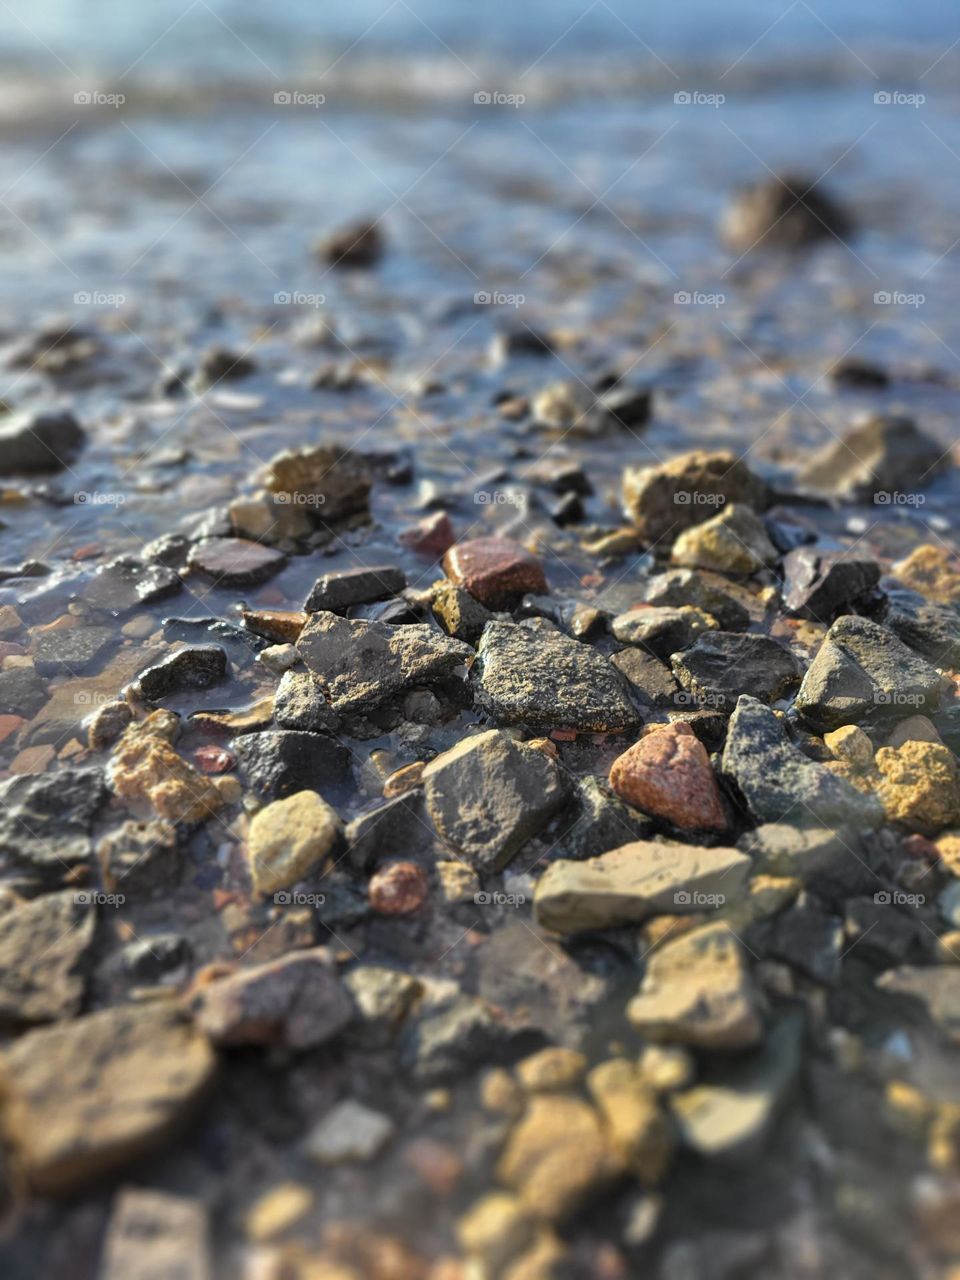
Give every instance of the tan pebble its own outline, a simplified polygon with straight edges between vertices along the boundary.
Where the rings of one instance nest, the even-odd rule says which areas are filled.
[[[868,771],[873,767],[874,753],[873,745],[867,734],[857,726],[847,725],[824,735],[824,743],[835,759],[843,761],[859,771]]]
[[[259,1243],[271,1240],[287,1231],[307,1214],[313,1205],[313,1195],[307,1187],[293,1182],[287,1182],[274,1187],[260,1198],[248,1212],[245,1222],[247,1236],[252,1240]]]
[[[524,1094],[511,1073],[502,1068],[495,1067],[486,1071],[481,1079],[480,1090],[481,1106],[490,1113],[517,1116],[522,1112],[524,1104]]]
[[[387,778],[383,786],[383,794],[385,798],[392,798],[405,793],[419,785],[421,781],[425,763],[421,761],[417,761],[394,771]]]
[[[932,1116],[933,1109],[930,1103],[918,1089],[904,1081],[894,1080],[887,1084],[884,1097],[884,1112],[889,1123],[896,1131],[911,1140],[919,1141],[923,1139]]]
[[[515,1069],[516,1079],[527,1092],[547,1092],[566,1089],[577,1084],[582,1079],[587,1067],[587,1059],[582,1053],[559,1046],[551,1046],[539,1051],[518,1063]]]

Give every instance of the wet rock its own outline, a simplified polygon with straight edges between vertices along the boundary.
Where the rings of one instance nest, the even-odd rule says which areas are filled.
[[[722,231],[725,242],[736,253],[745,254],[753,250],[795,251],[825,240],[844,240],[854,229],[851,219],[845,210],[809,175],[786,173],[762,179],[738,192],[724,216]]]
[[[706,751],[689,726],[684,724],[654,725],[632,746],[615,760],[610,770],[610,785],[619,797],[646,813],[662,819],[684,830],[722,831],[728,826],[728,821],[717,783]]]
[[[299,791],[311,791],[318,787],[328,794],[335,794],[350,778],[350,756],[348,750],[332,737],[318,733],[281,729],[243,735],[234,743],[238,764],[248,786],[262,799],[269,802],[290,796]]]
[[[101,770],[68,768],[49,774],[23,774],[0,783],[0,855],[54,879],[60,878],[65,871],[90,857],[92,852],[91,833],[94,821],[108,797]]]
[[[873,797],[864,795],[824,765],[809,759],[788,741],[782,723],[770,709],[754,698],[742,695],[732,716],[722,760],[722,769],[738,786],[753,817],[760,823],[775,823],[787,820],[796,827],[823,826],[839,828],[876,827],[882,819],[880,804]]]
[[[0,1057],[0,1074],[4,1089],[4,1127],[29,1188],[41,1195],[71,1194],[89,1188],[91,1181],[142,1157],[166,1141],[187,1117],[212,1081],[216,1059],[205,1037],[196,1031],[177,1008],[166,1002],[141,1006],[119,1006],[23,1035]]]
[[[839,980],[841,972],[841,955],[844,945],[843,927],[841,921],[824,910],[821,904],[812,895],[805,893],[800,896],[792,907],[778,916],[767,944],[768,953],[803,973],[815,982],[834,986]]]
[[[439,559],[457,541],[453,525],[448,514],[444,511],[439,511],[426,516],[415,524],[404,530],[398,536],[398,541],[418,554],[431,559]]]
[[[528,356],[542,357],[552,354],[554,348],[551,335],[543,331],[536,330],[525,324],[503,328],[492,339],[490,352],[493,363],[499,363],[509,358]]]
[[[381,916],[398,916],[411,914],[419,909],[426,900],[429,890],[429,883],[425,871],[415,863],[407,861],[395,861],[382,866],[371,878],[368,889],[369,902],[373,911]]]
[[[628,430],[635,429],[646,425],[652,414],[653,394],[651,388],[636,386],[616,386],[599,395],[599,405],[603,412],[617,425]]]
[[[585,731],[615,731],[634,726],[640,718],[628,699],[620,675],[603,655],[586,644],[570,639],[538,619],[523,625],[491,621],[480,640],[474,672],[479,681],[478,700],[491,716],[503,724],[525,725],[538,729],[565,727]]]
[[[439,835],[479,870],[490,872],[503,868],[526,842],[539,832],[563,803],[565,792],[558,768],[541,750],[513,740],[508,734],[493,730],[466,739],[425,767],[423,777],[426,809]]]
[[[277,501],[277,496],[259,492],[247,497],[240,497],[232,500],[228,509],[230,533],[236,536],[260,543],[279,545],[289,541],[297,542],[310,536],[315,527],[310,515],[305,507],[286,504]]]
[[[275,549],[246,539],[236,538],[212,537],[199,542],[192,548],[188,558],[189,568],[219,584],[228,586],[243,585],[256,585],[268,579],[284,565],[286,557]]]
[[[629,1170],[645,1186],[655,1186],[661,1181],[673,1156],[675,1141],[673,1126],[661,1108],[655,1093],[646,1082],[637,1064],[625,1058],[607,1060],[592,1069],[588,1078],[588,1089],[603,1119],[610,1142]]]
[[[295,884],[324,862],[337,843],[341,834],[341,825],[337,813],[313,790],[301,790],[282,799],[277,799],[260,810],[251,821],[248,838],[250,869],[255,890],[262,895],[274,894]]]
[[[90,580],[84,585],[83,598],[88,607],[107,609],[113,611],[124,611],[171,597],[179,592],[182,584],[178,574],[172,569],[157,563],[146,563],[132,556],[120,556],[99,568]]]
[[[159,1280],[163,1277],[179,1280],[211,1280],[214,1268],[209,1248],[207,1210],[200,1201],[158,1190],[129,1187],[120,1190],[115,1198],[106,1234],[98,1280]]]
[[[98,751],[103,750],[115,743],[133,719],[133,710],[126,701],[117,700],[103,704],[84,721],[87,733],[87,740],[91,750]]]
[[[281,675],[289,671],[299,663],[299,655],[294,645],[289,644],[272,645],[262,650],[258,659],[268,670],[275,674]]]
[[[174,887],[180,880],[182,857],[177,830],[174,824],[160,818],[148,821],[129,820],[101,839],[96,848],[105,887],[109,892],[121,891],[130,896],[144,894]]]
[[[36,671],[43,676],[63,674],[78,675],[93,666],[109,646],[115,643],[115,633],[110,627],[88,626],[77,626],[38,631],[34,635],[32,650]]]
[[[705,925],[663,945],[651,954],[639,993],[627,1005],[627,1017],[634,1027],[648,1039],[717,1051],[742,1050],[759,1043],[763,1030],[759,999],[752,982],[740,943],[724,923]]]
[[[509,1050],[515,1037],[509,1028],[495,1017],[486,1002],[461,994],[435,1008],[426,1008],[416,1017],[403,1040],[403,1059],[416,1081],[426,1084],[438,1084],[474,1071],[479,1063],[497,1061]]]
[[[596,396],[580,382],[561,381],[548,384],[535,394],[531,402],[531,411],[536,424],[569,433],[579,429],[584,434],[590,434],[591,419],[596,420],[598,416],[598,405]]]
[[[877,363],[857,356],[846,356],[831,366],[830,373],[833,381],[838,387],[859,390],[881,389],[889,385],[891,380],[887,370]]]
[[[920,489],[949,464],[949,454],[940,443],[920,430],[911,418],[893,415],[876,415],[854,427],[840,440],[832,441],[813,457],[801,473],[801,482],[812,489],[856,501],[890,504],[894,493],[907,493]]]
[[[850,898],[846,904],[844,916],[844,936],[846,949],[852,951],[855,946],[858,956],[869,959],[872,964],[884,967],[902,962],[915,944],[922,926],[886,901],[877,901],[875,897]]]
[[[770,541],[763,523],[750,507],[732,502],[711,518],[680,533],[673,545],[671,559],[674,564],[695,569],[704,569],[732,575],[752,575],[776,563],[779,557],[777,550]]]
[[[733,848],[707,848],[663,842],[637,841],[582,862],[558,861],[549,865],[538,882],[534,902],[534,914],[540,926],[562,934],[641,922],[660,913],[683,914],[722,904],[725,899],[734,899],[744,891],[750,860]]]
[[[226,652],[218,645],[197,645],[178,649],[160,662],[140,672],[137,678],[140,695],[148,701],[156,702],[166,697],[188,691],[206,689],[217,683],[226,676],[228,667]]]
[[[767,488],[735,454],[724,451],[709,452],[697,450],[680,455],[661,465],[641,468],[626,467],[623,479],[624,509],[648,544],[658,544],[712,517],[719,506],[729,502],[743,503],[761,512],[767,504]]]
[[[679,691],[679,686],[666,664],[643,650],[634,647],[618,651],[612,655],[610,660],[627,682],[635,696],[643,703],[655,707],[671,707],[676,705],[676,696]]]
[[[479,1274],[503,1274],[505,1268],[531,1245],[536,1235],[536,1226],[532,1217],[514,1196],[497,1192],[484,1195],[457,1223],[457,1239],[464,1252],[472,1257],[482,1270]]]
[[[335,1038],[353,1018],[353,1002],[334,970],[327,951],[319,949],[295,951],[269,963],[245,969],[201,987],[190,1002],[198,1025],[214,1044],[224,1046],[253,1045],[279,1045],[295,1051],[315,1048]]]
[[[875,620],[880,622],[908,646],[936,666],[960,666],[960,606],[930,602],[917,593],[901,588],[897,589],[887,586],[880,607],[875,613]]]
[[[641,585],[642,597],[647,603],[663,606],[691,605],[714,617],[721,628],[730,631],[746,630],[750,622],[750,613],[738,600],[694,570],[686,569],[675,569],[654,576]]]
[[[928,543],[918,546],[908,557],[892,565],[892,573],[907,587],[936,602],[946,604],[960,604],[960,561],[945,548]]]
[[[812,547],[803,546],[790,551],[783,560],[783,599],[786,610],[794,616],[821,622],[827,625],[841,612],[849,612],[849,608],[870,595],[879,582],[879,567],[876,562],[846,553],[823,553]]]
[[[500,537],[482,537],[453,545],[443,558],[443,569],[452,582],[468,591],[480,603],[490,610],[510,609],[526,594],[546,592],[547,586],[542,565],[539,560],[518,544]]]
[[[316,732],[337,732],[338,718],[327,701],[325,686],[313,673],[289,670],[282,676],[274,698],[273,711],[275,722],[280,728]]]
[[[674,674],[696,705],[730,712],[739,697],[744,694],[770,703],[783,698],[800,683],[804,671],[800,662],[787,648],[768,636],[717,631],[702,636],[685,652],[674,654],[671,660]]]
[[[833,623],[804,678],[796,699],[796,707],[803,717],[814,729],[827,730],[853,723],[881,723],[902,718],[921,709],[932,710],[938,705],[941,695],[941,677],[937,671],[908,648],[890,631],[869,619],[851,615],[841,617]]]
[[[72,1016],[79,1011],[85,989],[84,965],[92,945],[96,919],[96,910],[83,900],[84,895],[68,891],[43,895],[35,900],[12,906],[0,916],[0,1021],[8,1027],[26,1023],[54,1021]]]
[[[610,794],[598,778],[589,776],[576,781],[576,799],[579,809],[579,817],[563,837],[560,846],[563,856],[573,859],[589,858],[619,847],[625,843],[645,839],[652,835],[655,824],[648,816]]]
[[[960,768],[953,753],[941,744],[913,740],[896,747],[883,747],[876,752],[875,762],[881,778],[876,787],[876,792],[882,803],[888,820],[927,835],[934,835],[960,822]]]
[[[148,938],[136,940],[125,945],[117,958],[125,974],[133,981],[139,983],[156,983],[180,969],[184,968],[191,958],[192,952],[190,945],[182,934],[169,933],[151,934]]]
[[[423,988],[419,980],[401,971],[368,965],[361,965],[348,974],[344,981],[355,1003],[359,1024],[350,1033],[351,1039],[368,1048],[384,1048],[395,1039],[406,1017]]]
[[[199,362],[198,371],[201,382],[211,387],[228,380],[239,380],[256,371],[256,362],[248,356],[220,346],[212,346],[203,353]]]
[[[960,966],[949,964],[924,966],[905,965],[882,973],[876,980],[877,988],[897,996],[908,997],[922,1005],[930,1018],[950,1043],[960,1046]]]
[[[108,769],[109,784],[117,795],[133,804],[149,804],[158,816],[173,822],[200,823],[221,808],[224,801],[217,786],[181,758],[172,745],[178,730],[178,719],[169,712],[156,711],[141,723],[129,725],[115,748]]]
[[[297,611],[259,610],[246,610],[242,612],[243,625],[254,634],[276,643],[286,643],[295,644],[307,620],[307,614]]]
[[[487,623],[491,618],[491,613],[464,588],[444,579],[433,585],[431,608],[434,616],[448,635],[472,645],[476,645]]]
[[[14,415],[0,424],[0,474],[55,472],[68,465],[85,444],[86,434],[74,416],[66,411]]]
[[[321,611],[343,613],[351,606],[373,602],[398,594],[406,585],[406,577],[402,571],[391,565],[340,571],[327,574],[317,579],[304,605],[304,611],[309,614]]]
[[[318,519],[328,523],[368,511],[371,480],[367,471],[349,449],[335,444],[279,453],[271,460],[263,474],[263,483],[281,505],[304,506]]]
[[[0,705],[5,713],[18,715],[27,718],[32,718],[46,704],[49,694],[49,688],[32,667],[21,667],[0,671]]]
[[[678,650],[687,648],[703,633],[717,628],[716,620],[699,609],[691,606],[639,606],[615,617],[609,626],[614,636],[620,643],[642,646],[657,657],[665,657]]]
[[[318,240],[314,250],[320,259],[332,266],[347,268],[368,268],[374,266],[381,258],[385,250],[385,240],[378,220],[361,220],[351,223]]]
[[[347,852],[351,865],[364,872],[385,859],[423,851],[432,845],[433,839],[419,793],[401,795],[359,816],[350,822],[345,833]]]

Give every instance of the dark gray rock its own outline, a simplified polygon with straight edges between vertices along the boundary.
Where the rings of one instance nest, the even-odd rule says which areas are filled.
[[[180,880],[183,861],[177,828],[165,819],[129,820],[103,837],[97,845],[97,854],[105,887],[111,892],[121,892],[129,896],[147,894],[176,887]]]
[[[192,952],[189,942],[181,933],[162,933],[135,940],[124,946],[119,954],[119,964],[129,979],[138,983],[154,983],[189,962]]]
[[[182,584],[177,574],[171,569],[159,563],[144,563],[132,556],[121,556],[99,568],[83,589],[83,600],[89,607],[114,611],[125,611],[173,596],[180,591]]]
[[[903,961],[919,937],[922,926],[913,909],[896,904],[891,894],[880,892],[872,896],[852,898],[846,902],[844,928],[847,947],[858,956],[875,964],[892,965]]]
[[[875,561],[840,553],[822,553],[811,547],[799,547],[785,555],[783,562],[783,599],[786,610],[795,616],[822,622],[828,626],[840,612],[849,612],[850,607],[871,594],[879,580],[879,567]]]
[[[66,768],[52,773],[19,775],[0,784],[0,855],[27,866],[54,880],[59,879],[78,863],[86,860],[92,853],[91,832],[96,815],[109,797],[102,773],[99,769]]]
[[[552,354],[553,344],[550,335],[542,331],[535,330],[526,325],[519,325],[503,329],[495,335],[491,343],[490,354],[493,362],[498,363],[509,358],[521,356],[543,357]]]
[[[645,703],[657,707],[674,706],[679,685],[667,666],[657,658],[642,649],[631,647],[614,653],[610,660],[628,683],[635,696]]]
[[[406,585],[406,577],[400,569],[390,566],[376,566],[333,572],[317,579],[302,608],[308,613],[323,611],[342,613],[351,606],[374,602],[398,594]]]
[[[806,248],[818,242],[845,238],[853,231],[853,223],[846,211],[819,184],[817,178],[797,173],[785,173],[763,178],[738,192],[724,216],[723,235],[730,248],[740,254],[756,251],[791,252]]]
[[[361,871],[368,872],[380,863],[398,857],[408,858],[413,854],[425,852],[433,846],[435,839],[424,810],[422,791],[412,791],[390,800],[358,816],[347,825],[345,832],[346,856],[352,866]]]
[[[495,621],[488,624],[479,643],[474,673],[479,682],[478,701],[496,721],[503,724],[524,725],[539,729],[565,727],[585,731],[613,731],[637,725],[640,717],[628,699],[624,682],[609,660],[590,646],[567,637],[539,619],[520,625]]]
[[[467,1074],[477,1068],[478,1064],[495,1062],[507,1053],[516,1033],[493,1015],[486,1003],[464,994],[439,1009],[429,1009],[416,1019],[402,1042],[402,1056],[415,1080],[424,1084],[438,1084]]]
[[[65,411],[15,415],[0,424],[0,474],[51,472],[61,469],[71,461],[84,445],[86,438],[84,431],[71,413]]]
[[[869,853],[858,831],[849,828],[836,830],[821,826],[803,827],[794,823],[791,815],[786,822],[764,824],[743,837],[739,844],[752,858],[757,871],[776,876],[796,877],[827,900],[844,900],[852,894],[873,892],[878,882],[877,876],[870,866]]]
[[[741,693],[771,703],[784,697],[801,682],[803,666],[788,649],[770,637],[745,633],[715,631],[702,636],[688,650],[672,655],[671,662],[674,674],[696,705],[730,712]]]
[[[918,1002],[951,1044],[960,1045],[960,966],[948,965],[913,966],[909,965],[889,970],[878,977],[876,984],[883,991]]]
[[[273,801],[303,790],[317,791],[328,801],[339,800],[350,777],[350,752],[333,738],[322,734],[290,730],[270,730],[262,732],[245,734],[235,740],[234,747],[239,767],[248,786],[264,801]]]
[[[42,680],[34,669],[27,667],[22,667],[0,671],[0,714],[14,714],[30,719],[46,704],[50,693],[49,686]]]
[[[291,671],[284,672],[274,698],[274,719],[278,727],[316,732],[335,732],[338,728],[338,718],[327,701],[324,684],[311,672]]]
[[[888,579],[885,584],[886,593],[874,618],[895,634],[905,644],[933,664],[939,666],[960,664],[960,609],[955,605],[929,601],[917,592],[898,586],[893,586]]]
[[[760,823],[788,822],[796,827],[825,826],[839,828],[877,827],[882,820],[883,811],[877,798],[863,794],[824,765],[809,759],[788,741],[782,723],[770,709],[755,698],[742,695],[731,718],[722,760],[722,771],[737,784],[753,817]]]
[[[834,440],[813,457],[801,474],[801,482],[815,490],[858,501],[890,504],[893,493],[911,493],[929,484],[936,474],[949,465],[949,453],[940,442],[920,430],[912,419],[895,415],[876,415],[847,432],[841,440]]]
[[[715,620],[698,608],[687,606],[651,606],[631,610],[614,618],[610,625],[613,636],[623,644],[641,646],[657,657],[662,658],[691,645],[701,635],[716,628]]]
[[[812,895],[804,892],[791,907],[777,917],[767,943],[767,952],[772,956],[783,961],[816,982],[833,986],[839,981],[844,940],[842,923],[837,917],[830,915]]]
[[[691,605],[713,616],[724,631],[744,631],[750,624],[750,612],[727,592],[708,580],[699,572],[689,569],[677,569],[656,575],[641,585],[642,599],[649,604],[665,606]]]
[[[225,678],[228,669],[227,656],[223,648],[216,645],[196,645],[178,649],[158,663],[143,670],[136,678],[141,696],[148,701],[155,702],[169,696],[193,690],[207,689]]]
[[[244,354],[231,351],[219,346],[213,346],[206,350],[201,357],[198,370],[201,381],[211,387],[226,380],[238,380],[251,374],[256,368],[256,362]]]
[[[561,856],[574,860],[590,858],[626,844],[651,838],[657,826],[650,817],[612,795],[604,782],[592,775],[576,780],[575,802],[579,811],[577,819],[563,837],[558,847]]]
[[[477,643],[486,625],[492,618],[492,613],[466,590],[447,579],[443,579],[434,584],[432,591],[432,612],[446,633],[473,646]]]
[[[53,1021],[72,1016],[79,1011],[85,990],[84,965],[93,942],[96,919],[96,908],[83,900],[85,895],[68,891],[48,894],[12,907],[0,916],[0,1023],[7,1027],[28,1023]]]
[[[78,675],[94,665],[107,648],[116,641],[116,633],[112,628],[96,626],[80,626],[37,632],[34,637],[32,651],[37,672],[42,675],[54,675],[61,674]]]
[[[245,585],[256,585],[266,580],[283,567],[287,558],[278,550],[247,539],[223,537],[210,537],[195,544],[188,557],[188,565],[195,572],[224,586]]]

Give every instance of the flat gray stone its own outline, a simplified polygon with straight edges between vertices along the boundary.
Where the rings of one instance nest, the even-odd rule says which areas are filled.
[[[67,891],[49,894],[11,908],[0,916],[0,1022],[9,1026],[24,1023],[52,1021],[72,1016],[79,1011],[85,988],[83,965],[93,941],[96,919],[96,907],[81,900],[84,894]]]
[[[397,594],[406,586],[406,575],[398,568],[391,566],[377,566],[332,572],[317,579],[303,607],[307,613],[322,611],[341,613],[351,606],[378,601]]]
[[[699,637],[691,647],[671,657],[672,672],[696,705],[731,712],[740,694],[746,694],[766,702],[778,701],[799,685],[804,671],[801,663],[787,648],[768,636],[734,632],[715,631]]]
[[[111,644],[117,644],[118,638],[114,629],[100,626],[80,626],[36,632],[32,646],[32,654],[37,672],[44,676],[63,674],[78,675],[95,665],[98,659]]]

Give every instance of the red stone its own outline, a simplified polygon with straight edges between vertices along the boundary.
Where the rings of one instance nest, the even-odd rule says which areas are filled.
[[[421,867],[412,862],[398,861],[389,864],[378,870],[369,881],[368,894],[371,908],[380,915],[404,915],[416,911],[425,901],[428,891],[428,882],[426,874]]]
[[[198,748],[194,753],[194,757],[197,768],[205,774],[221,774],[233,768],[237,762],[233,753],[221,747],[213,745],[205,745]]]
[[[401,533],[398,539],[401,544],[410,548],[418,554],[434,559],[442,557],[456,541],[455,531],[448,515],[445,511],[440,511],[426,517]]]
[[[13,714],[8,714],[0,716],[0,742],[4,741],[19,729],[26,721],[24,718]]]
[[[448,578],[465,589],[482,604],[493,610],[510,609],[527,593],[540,594],[548,590],[542,565],[538,558],[516,543],[501,537],[483,537],[454,545],[444,557],[443,568]]]
[[[683,830],[724,830],[728,824],[722,798],[706,750],[686,723],[655,725],[637,742],[613,762],[609,776],[611,786],[618,796],[650,815],[662,818]]]

